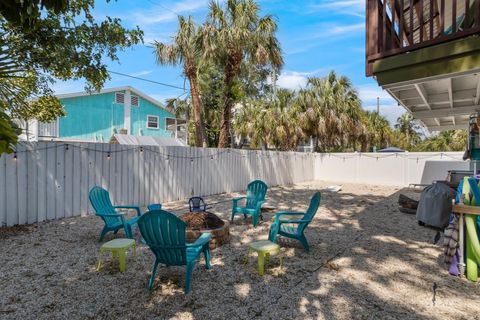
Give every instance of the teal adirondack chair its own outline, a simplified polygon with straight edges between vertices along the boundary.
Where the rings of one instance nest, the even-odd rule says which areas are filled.
[[[210,260],[209,241],[211,237],[211,233],[204,233],[193,243],[186,243],[185,232],[186,234],[186,223],[171,213],[163,210],[154,210],[146,213],[139,218],[138,223],[138,227],[145,242],[150,248],[155,256],[155,261],[152,269],[152,273],[148,285],[149,291],[153,285],[158,264],[161,263],[167,266],[177,266],[186,265],[185,295],[189,292],[192,273],[196,263],[203,251],[206,269],[210,269]]]
[[[247,196],[238,197],[233,199],[233,204],[231,222],[233,223],[236,214],[243,214],[246,219],[246,215],[251,215],[253,222],[253,226],[256,227],[258,223],[259,218],[261,218],[261,207],[265,200],[265,198],[268,187],[266,183],[260,180],[256,180],[249,183],[247,187]],[[239,206],[239,200],[246,199],[244,208]]]
[[[312,220],[316,213],[320,204],[321,196],[320,192],[316,192],[311,199],[310,204],[308,209],[305,213],[301,212],[278,212],[275,217],[275,220],[270,229],[269,236],[269,240],[273,242],[277,242],[278,235],[281,235],[290,238],[296,239],[300,241],[307,252],[309,251],[309,246],[306,238],[304,234],[304,230]],[[295,220],[282,219],[282,216],[299,216],[302,215],[301,219]]]
[[[133,205],[127,205],[113,206],[108,191],[100,187],[96,186],[89,191],[89,199],[96,213],[96,215],[102,218],[105,224],[104,228],[102,229],[99,241],[102,241],[104,237],[108,232],[113,231],[115,235],[119,230],[123,228],[127,238],[133,239],[133,234],[132,229],[141,215],[140,207]],[[117,212],[117,209],[133,209],[137,211],[137,216],[128,220],[122,215]]]

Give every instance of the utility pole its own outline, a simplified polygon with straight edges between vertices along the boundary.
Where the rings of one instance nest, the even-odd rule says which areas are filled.
[[[377,114],[379,114],[380,106],[380,99],[381,98],[377,97]]]

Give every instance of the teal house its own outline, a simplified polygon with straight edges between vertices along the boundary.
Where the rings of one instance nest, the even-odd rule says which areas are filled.
[[[38,137],[42,140],[48,139],[99,142],[109,142],[112,137],[117,134],[169,138],[179,138],[179,123],[185,121],[176,119],[174,114],[165,108],[163,104],[133,87],[127,86],[106,89],[92,93],[83,92],[59,95],[58,96],[66,112],[66,116],[62,117],[51,123],[38,123]]]

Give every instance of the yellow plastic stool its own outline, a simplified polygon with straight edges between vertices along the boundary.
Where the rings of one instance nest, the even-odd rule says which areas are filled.
[[[280,251],[280,246],[277,244],[268,240],[263,240],[265,241],[260,241],[254,242],[249,245],[249,253],[251,249],[252,250],[258,253],[258,272],[260,276],[264,276],[264,263],[265,259],[269,260],[268,259],[271,254],[278,254]],[[280,255],[280,268],[282,265],[282,259]]]
[[[126,268],[126,250],[131,247],[132,248],[134,257],[136,258],[136,244],[134,239],[115,239],[110,241],[109,241],[102,245],[99,252],[99,259],[97,269],[98,272],[101,267],[102,261],[102,257],[105,251],[111,251],[114,260],[119,255],[119,266],[120,272],[124,272]]]

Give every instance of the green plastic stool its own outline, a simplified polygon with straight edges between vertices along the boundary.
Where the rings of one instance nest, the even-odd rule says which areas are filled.
[[[263,240],[265,241],[260,241],[254,242],[249,245],[249,253],[251,249],[252,250],[258,253],[258,272],[260,276],[264,276],[264,263],[265,259],[269,260],[268,259],[270,255],[278,254],[280,251],[280,246],[277,244],[268,240]],[[282,265],[282,258],[280,255],[280,268]]]
[[[119,259],[119,266],[120,272],[124,272],[126,268],[126,250],[131,247],[132,248],[134,257],[136,258],[136,244],[134,239],[116,239],[109,241],[102,245],[99,252],[99,259],[97,269],[98,272],[101,268],[102,262],[102,257],[105,251],[111,251],[114,260],[118,255]]]

